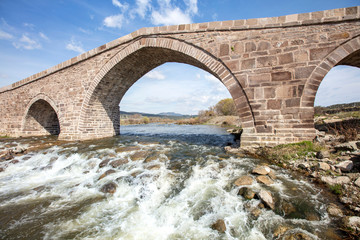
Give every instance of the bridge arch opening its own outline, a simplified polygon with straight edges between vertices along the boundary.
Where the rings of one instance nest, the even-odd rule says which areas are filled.
[[[324,90],[320,89],[320,83],[324,86],[327,85],[329,76],[331,79],[337,71],[344,72],[346,71],[346,74],[340,74],[344,75],[335,79],[336,84],[333,86],[331,91],[336,94],[336,90],[338,90],[350,80],[342,78],[347,75],[350,76],[351,72],[355,72],[355,75],[359,76],[360,70],[360,35],[344,43],[336,48],[326,56],[324,58],[313,71],[306,83],[304,88],[303,95],[301,99],[301,106],[308,112],[304,112],[303,120],[314,123],[314,110],[315,105],[319,105],[319,100],[315,101],[316,97],[320,98],[317,94],[319,90],[320,96]],[[357,87],[352,85],[352,90]]]
[[[27,136],[33,136],[54,135],[60,135],[60,125],[57,113],[51,105],[47,101],[43,99],[39,99],[32,103],[29,108],[24,119],[23,126],[23,133]]]
[[[84,102],[81,114],[79,127],[82,139],[89,139],[94,138],[107,137],[120,134],[120,116],[119,105],[124,95],[131,86],[143,76],[153,69],[165,63],[170,62],[182,63],[194,66],[203,70],[214,76],[225,85],[234,100],[242,125],[246,132],[254,131],[254,120],[250,105],[246,95],[241,85],[224,64],[220,60],[213,57],[203,50],[172,39],[141,39],[136,42],[131,44],[128,48],[121,51],[105,65],[96,77],[91,85]]]

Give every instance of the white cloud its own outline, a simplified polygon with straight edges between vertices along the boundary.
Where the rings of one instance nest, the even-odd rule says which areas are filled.
[[[118,15],[109,16],[104,19],[104,24],[106,27],[117,28],[121,28],[124,20],[124,16],[122,14],[118,14]]]
[[[0,39],[7,39],[5,40],[10,39],[14,38],[13,37],[12,35],[8,33],[1,30],[0,31]]]
[[[17,49],[22,48],[28,50],[39,49],[41,48],[41,44],[34,40],[30,38],[26,35],[23,34],[19,41],[20,42],[14,42],[13,44]]]
[[[118,7],[124,11],[127,10],[128,6],[129,5],[125,3],[125,4],[120,3],[118,0],[112,0],[112,4],[117,7]]]
[[[211,81],[209,82],[217,83],[221,80],[218,79],[214,76],[210,74],[205,74],[204,77],[205,79]]]
[[[360,69],[355,67],[345,66],[337,66],[329,71],[321,83],[317,92],[315,100],[315,106],[327,106],[335,104],[353,102],[360,101],[360,97],[359,93],[360,87]]]
[[[80,54],[85,52],[82,46],[82,43],[74,40],[75,39],[71,39],[71,42],[66,45],[66,49],[80,53]]]
[[[197,0],[184,0],[185,3],[188,7],[187,12],[191,14],[196,14],[198,13]]]
[[[175,8],[168,8],[158,11],[153,11],[151,20],[153,24],[158,25],[172,25],[183,24],[187,24],[192,22],[191,17],[187,14],[185,13],[177,7]]]
[[[49,39],[44,33],[40,32],[39,33],[40,37],[45,40],[48,41]]]
[[[153,71],[148,72],[144,77],[152,79],[156,79],[161,80],[165,79],[165,75],[160,72],[161,71],[155,70],[151,70]]]
[[[151,0],[136,0],[136,5],[135,12],[144,19],[147,11],[151,9]]]

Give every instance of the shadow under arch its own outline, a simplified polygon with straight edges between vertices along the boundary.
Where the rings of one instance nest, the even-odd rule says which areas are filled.
[[[307,81],[306,81],[301,99],[301,107],[306,108],[311,108],[313,113],[313,110],[316,94],[321,83],[324,78],[333,67],[340,65],[347,65],[356,67],[360,67],[360,36],[357,36],[352,39],[344,43],[335,49],[325,57],[323,61],[315,68]]]
[[[21,134],[24,136],[32,136],[55,135],[60,135],[60,130],[61,122],[58,116],[58,111],[55,104],[53,100],[44,94],[40,94],[35,97],[28,103],[23,117]]]
[[[226,87],[234,100],[238,114],[245,132],[255,132],[254,123],[254,118],[249,101],[240,83],[222,61],[211,55],[202,49],[179,40],[171,38],[142,37],[132,42],[126,47],[118,52],[111,60],[105,64],[91,83],[89,88],[86,93],[81,109],[78,129],[81,140],[96,138],[107,137],[119,134],[119,121],[120,115],[119,108],[119,104],[126,91],[139,79],[149,71],[167,62],[175,62],[188,64],[203,69],[218,78]]]

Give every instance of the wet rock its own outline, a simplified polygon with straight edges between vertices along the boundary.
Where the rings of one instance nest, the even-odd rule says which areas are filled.
[[[160,159],[160,154],[158,153],[154,153],[150,155],[143,161],[146,163],[148,163],[154,161],[158,159]]]
[[[116,149],[115,150],[116,153],[127,152],[133,151],[137,151],[141,149],[139,146],[129,146],[125,147],[120,147]]]
[[[270,192],[265,190],[262,190],[257,194],[260,199],[264,202],[264,204],[273,210],[274,210],[275,206],[275,204],[272,196]]]
[[[330,154],[329,151],[320,151],[316,153],[316,158],[320,159],[329,158],[330,158]]]
[[[132,155],[130,157],[132,161],[136,161],[145,159],[147,157],[148,153],[147,151],[138,151],[136,152]]]
[[[258,166],[252,170],[252,174],[253,173],[261,175],[266,175],[270,173],[271,169],[270,167],[266,166]]]
[[[356,185],[359,187],[360,187],[360,177],[353,183]]]
[[[109,183],[108,183],[102,186],[100,190],[101,192],[106,193],[110,193],[112,194],[116,192],[117,185],[115,183],[111,182]]]
[[[128,163],[128,160],[126,159],[118,159],[120,160],[115,160],[111,162],[110,161],[110,165],[114,168],[116,168],[124,164]]]
[[[159,165],[153,165],[146,168],[149,170],[156,170],[161,168],[161,166]]]
[[[274,183],[275,182],[268,177],[269,176],[262,175],[257,177],[256,178],[257,181],[266,185],[270,185]]]
[[[224,233],[226,231],[226,227],[225,223],[223,219],[219,219],[213,224],[212,224],[211,228],[214,230],[216,230],[221,233]]]
[[[138,171],[133,171],[135,172],[131,173],[131,176],[135,178],[136,177],[142,173],[144,172],[140,170],[136,170]]]
[[[338,217],[342,217],[343,216],[343,212],[342,211],[339,207],[332,203],[331,202],[327,208],[327,211],[330,216]]]
[[[15,159],[9,162],[12,164],[16,164],[19,163],[19,160]]]
[[[115,170],[111,169],[109,170],[108,170],[101,175],[98,180],[100,180],[105,177],[111,174],[117,172]]]
[[[0,172],[6,171],[5,170],[5,168],[1,167],[0,168]]]
[[[286,240],[313,240],[315,239],[311,237],[307,234],[302,232],[293,233],[292,231],[291,233],[285,234],[283,238],[281,239]]]
[[[239,186],[247,185],[251,185],[253,182],[253,178],[250,176],[242,176],[238,178],[234,183],[234,185]]]
[[[251,214],[254,218],[258,218],[260,216],[261,212],[261,210],[257,208],[254,209],[250,211],[252,212],[250,212]]]
[[[319,221],[321,220],[319,215],[317,213],[313,212],[306,212],[305,215],[306,220],[311,221]]]
[[[273,236],[277,238],[278,237],[282,235],[291,228],[288,228],[290,227],[280,225],[280,226],[277,227],[273,233]]]
[[[321,170],[325,171],[330,170],[330,165],[324,162],[319,162],[318,165],[318,169]]]
[[[360,217],[356,216],[347,216],[343,218],[343,223],[347,229],[348,228],[349,228],[354,231],[359,232],[360,232]]]
[[[105,167],[108,163],[109,163],[110,159],[106,159],[102,161],[99,163],[99,168]]]
[[[274,180],[277,179],[277,178],[275,173],[272,169],[268,175],[270,178]]]
[[[340,164],[338,164],[334,166],[340,169],[342,170],[340,171],[348,172],[352,170],[353,166],[353,162],[350,160],[346,161],[345,161],[338,163]]]
[[[334,178],[327,176],[323,176],[322,178],[321,176],[321,181],[322,181],[330,185],[340,184],[342,184],[340,185],[345,184],[350,182],[350,178],[346,176],[341,176]]]
[[[240,189],[239,190],[238,195],[240,195],[244,197],[245,199],[250,200],[254,198],[255,194],[255,192],[253,192],[250,188],[244,187]]]
[[[294,212],[296,212],[296,208],[290,203],[286,201],[285,200],[282,204],[281,209],[285,214],[286,215],[288,215]]]

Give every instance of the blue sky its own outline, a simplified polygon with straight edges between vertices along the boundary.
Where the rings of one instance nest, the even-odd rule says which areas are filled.
[[[0,0],[0,87],[5,86],[39,72],[106,43],[144,27],[201,22],[268,17],[346,7],[359,5],[360,0],[305,0],[279,1],[257,0],[248,1],[242,0],[131,0],[82,0]],[[196,114],[198,110],[206,108],[214,104],[221,98],[229,97],[227,90],[215,79],[207,73],[197,68],[181,64],[168,63],[155,69],[136,83],[126,94],[121,103],[121,109],[125,111],[138,111],[154,113],[171,111],[192,114]],[[357,69],[340,67],[332,70],[326,80],[322,83],[316,100],[316,104],[327,105],[339,102],[360,101],[356,93],[359,89],[360,74]],[[142,101],[142,108],[139,108],[139,101]],[[348,92],[334,93],[340,90]],[[349,92],[356,92],[352,96]],[[338,77],[343,76],[343,81]],[[337,84],[341,81],[341,87]],[[191,98],[192,104],[188,103]]]

